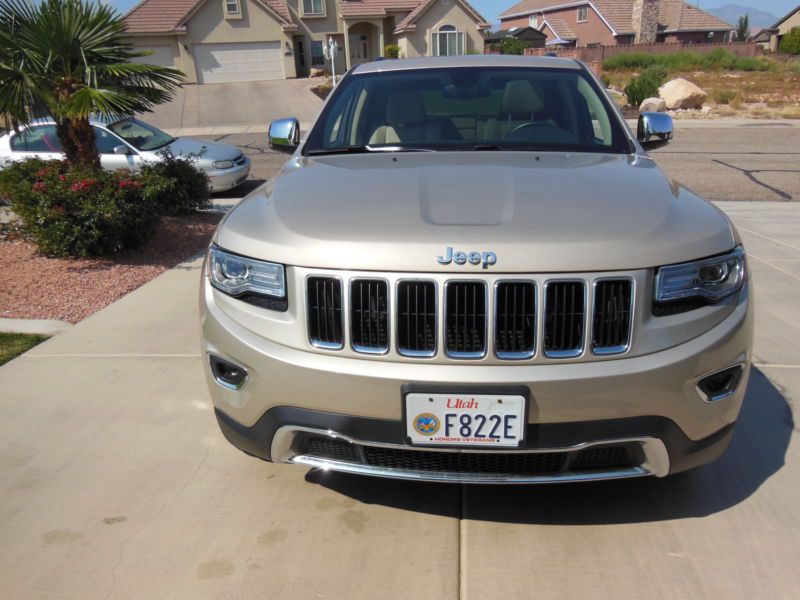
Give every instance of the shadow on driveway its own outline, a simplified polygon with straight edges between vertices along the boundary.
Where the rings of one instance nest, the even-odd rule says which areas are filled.
[[[306,476],[307,481],[318,484],[362,502],[451,517],[487,521],[530,524],[579,525],[630,523],[700,517],[726,510],[747,499],[770,477],[782,468],[794,425],[791,409],[783,395],[760,371],[753,368],[744,405],[730,447],[720,460],[697,470],[662,479],[648,478],[602,482],[528,486],[469,486],[410,482],[363,477],[312,470]]]

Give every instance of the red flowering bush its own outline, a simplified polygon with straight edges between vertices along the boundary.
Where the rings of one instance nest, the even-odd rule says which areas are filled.
[[[11,165],[0,171],[0,197],[10,201],[13,210],[22,221],[25,232],[33,237],[42,253],[51,256],[72,256],[79,257],[107,255],[122,249],[140,246],[151,237],[159,215],[159,208],[149,196],[143,192],[143,185],[136,175],[126,171],[111,172],[71,167],[62,162],[31,159]]]

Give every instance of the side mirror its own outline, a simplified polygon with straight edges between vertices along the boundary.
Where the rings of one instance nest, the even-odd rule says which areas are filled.
[[[640,143],[644,145],[657,145],[661,143],[665,143],[671,139],[673,134],[673,118],[667,114],[656,112],[645,112],[640,114],[637,129],[637,138]]]
[[[297,118],[287,118],[273,121],[269,125],[268,138],[269,146],[273,149],[292,152],[296,149],[299,144],[300,127]]]
[[[130,150],[127,146],[123,145],[119,145],[119,146],[114,147],[113,152],[116,155],[128,155],[130,154]]]

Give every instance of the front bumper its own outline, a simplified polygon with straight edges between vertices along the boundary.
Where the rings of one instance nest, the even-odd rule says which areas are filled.
[[[389,362],[325,355],[280,345],[242,327],[215,304],[212,293],[205,288],[202,294],[205,369],[219,424],[226,437],[237,447],[259,458],[343,471],[402,478],[479,483],[522,483],[669,475],[715,460],[726,448],[743,401],[749,373],[753,323],[753,312],[745,289],[736,308],[714,328],[687,342],[654,354],[595,362],[517,365],[433,364]],[[404,443],[402,413],[402,388],[407,384],[440,389],[444,386],[525,386],[530,390],[527,447],[513,452],[564,454],[566,463],[557,473],[512,474],[404,468],[399,472],[386,464],[369,464],[364,449],[388,448],[392,451],[417,452]],[[581,451],[611,445],[630,447],[631,460],[625,465],[581,473],[568,467]],[[706,375],[736,364],[744,364],[744,374],[735,393],[712,403],[705,400],[697,390],[697,382]],[[208,355],[222,356],[248,369],[248,383],[239,390],[224,388],[215,381],[208,364]],[[340,461],[334,457],[309,454],[301,444],[306,433],[354,446],[357,458]]]
[[[249,158],[245,157],[245,163],[230,169],[220,170],[208,170],[207,173],[211,182],[211,190],[216,193],[230,190],[242,184],[249,176],[251,166],[251,162]]]

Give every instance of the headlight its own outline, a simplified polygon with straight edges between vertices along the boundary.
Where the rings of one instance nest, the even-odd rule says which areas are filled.
[[[223,251],[215,245],[211,245],[209,256],[208,274],[212,286],[229,295],[236,296],[249,292],[277,298],[285,298],[286,294],[285,277],[283,265],[266,262],[243,257]]]
[[[224,160],[222,161],[216,161],[212,163],[212,167],[216,169],[228,169],[234,167],[234,162],[231,160]]]
[[[659,268],[656,276],[654,298],[657,303],[684,298],[699,297],[715,303],[739,291],[746,278],[746,254],[740,245],[728,254],[685,264],[667,266]]]

